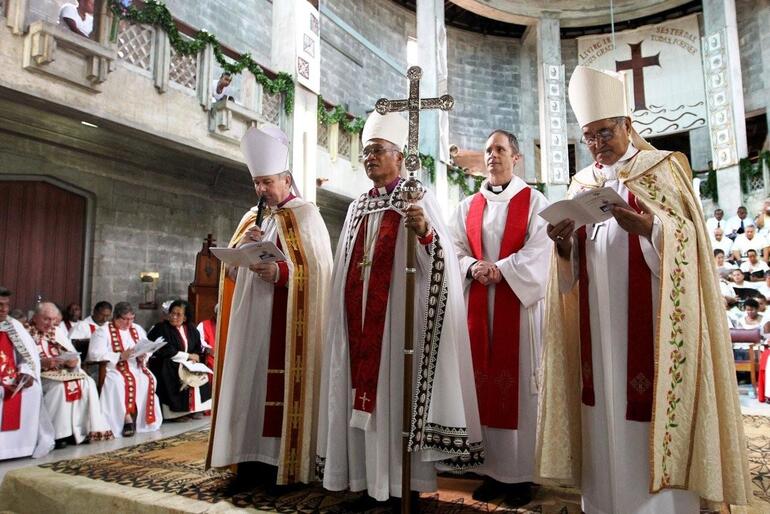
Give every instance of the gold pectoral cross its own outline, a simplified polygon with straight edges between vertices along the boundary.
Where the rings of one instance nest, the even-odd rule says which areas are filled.
[[[362,259],[358,264],[358,267],[361,268],[361,280],[363,280],[363,270],[367,267],[371,266],[372,262],[365,253]]]

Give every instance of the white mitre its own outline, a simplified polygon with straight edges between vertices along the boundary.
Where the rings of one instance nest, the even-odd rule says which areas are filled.
[[[260,128],[252,127],[247,130],[241,141],[241,149],[252,177],[255,178],[277,174],[288,170],[289,143],[287,135],[274,125],[265,125]]]
[[[403,152],[407,143],[408,133],[408,121],[403,117],[396,113],[389,113],[382,115],[375,111],[368,116],[361,135],[362,144],[365,148],[367,141],[374,139],[382,139],[390,142]],[[402,161],[401,172],[401,176],[405,177],[409,176]]]
[[[383,139],[392,143],[402,151],[406,145],[408,134],[408,121],[397,113],[390,113],[382,115],[375,111],[369,115],[364,126],[361,137],[362,144],[366,146],[366,142],[372,139]]]
[[[623,74],[605,70],[599,70],[579,65],[575,69],[571,77],[568,88],[570,104],[580,127],[599,120],[620,117],[632,117],[627,102],[625,82]],[[635,147],[641,150],[654,150],[654,147],[638,134],[632,126],[631,133],[631,140]]]

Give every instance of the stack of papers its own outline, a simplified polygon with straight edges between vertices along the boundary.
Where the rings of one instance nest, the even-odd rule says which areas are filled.
[[[139,341],[134,348],[134,352],[132,357],[137,357],[148,353],[152,353],[156,351],[167,343],[161,336],[156,341],[152,341],[144,338]]]
[[[183,366],[191,372],[204,373],[213,374],[213,371],[204,364],[199,362],[198,363],[190,361],[185,361],[179,364],[183,365]]]
[[[573,199],[557,201],[541,211],[539,215],[551,224],[555,225],[567,219],[575,221],[575,230],[585,225],[603,222],[612,217],[611,208],[615,206],[631,209],[627,202],[613,189],[608,187],[604,187],[587,191],[577,195]]]

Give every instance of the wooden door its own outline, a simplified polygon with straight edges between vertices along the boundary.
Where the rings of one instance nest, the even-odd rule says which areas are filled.
[[[12,307],[25,310],[33,308],[38,295],[63,307],[72,302],[81,303],[84,268],[84,257],[86,226],[86,198],[51,184],[40,181],[0,181],[0,285],[13,290]]]

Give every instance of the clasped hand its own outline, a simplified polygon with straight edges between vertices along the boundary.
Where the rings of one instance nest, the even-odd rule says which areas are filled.
[[[493,263],[487,261],[479,260],[472,266],[471,271],[472,278],[485,286],[499,283],[502,279],[502,274],[499,268]]]

